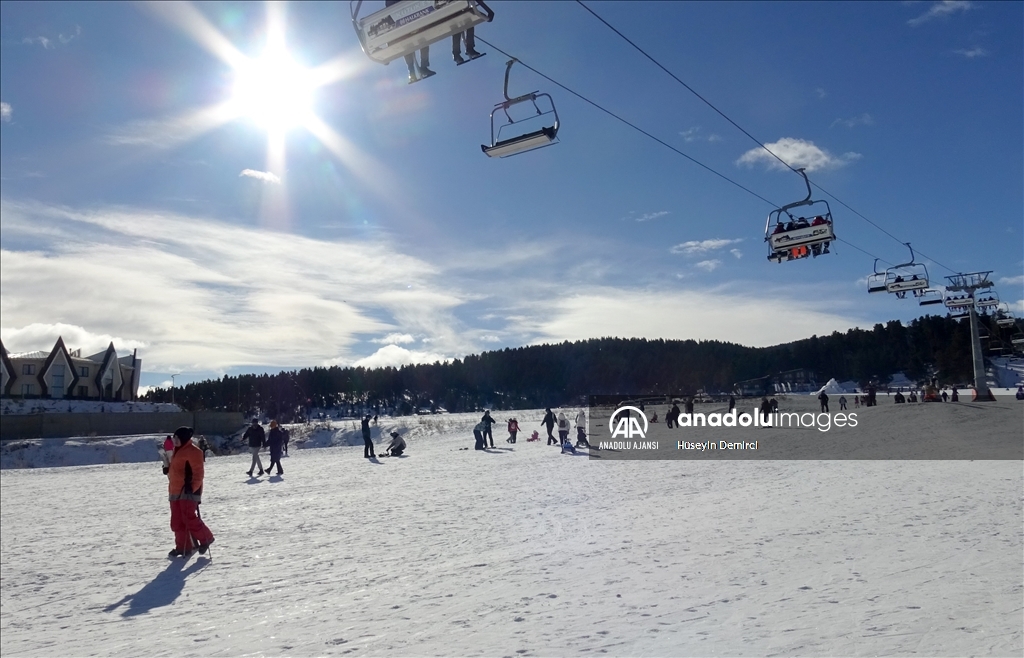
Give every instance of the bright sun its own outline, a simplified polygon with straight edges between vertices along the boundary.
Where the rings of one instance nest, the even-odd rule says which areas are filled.
[[[309,71],[299,66],[282,50],[269,50],[257,59],[249,60],[237,70],[233,96],[233,102],[239,115],[248,117],[262,127],[272,132],[285,131],[304,124],[312,116],[314,84]]]

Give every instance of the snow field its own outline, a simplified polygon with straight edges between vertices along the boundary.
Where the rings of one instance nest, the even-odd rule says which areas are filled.
[[[409,456],[366,462],[360,446],[291,451],[282,477],[248,479],[248,454],[208,459],[203,515],[217,537],[211,557],[169,561],[164,556],[172,546],[165,478],[155,462],[0,472],[2,594],[0,643],[4,656],[79,655],[496,655],[901,655],[1020,655],[1022,651],[1022,473],[1020,461],[713,461],[597,462],[536,443],[507,444],[498,430],[494,452],[466,451],[478,414],[400,419],[409,426]],[[1022,432],[1020,408],[961,405],[883,406],[864,411],[862,428],[874,436],[926,431]],[[528,435],[540,419],[516,412]]]

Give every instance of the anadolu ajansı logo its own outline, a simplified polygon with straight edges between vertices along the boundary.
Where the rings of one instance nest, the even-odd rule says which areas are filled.
[[[621,406],[613,412],[609,420],[609,428],[612,438],[620,438],[631,439],[636,438],[645,439],[649,426],[646,414],[637,407],[629,406]],[[642,419],[643,424],[642,429],[638,419]]]

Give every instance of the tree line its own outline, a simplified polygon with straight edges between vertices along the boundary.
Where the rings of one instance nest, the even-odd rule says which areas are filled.
[[[192,383],[175,389],[174,400],[188,410],[215,409],[259,413],[283,419],[303,414],[310,408],[333,409],[351,413],[371,407],[409,414],[423,407],[458,412],[483,408],[500,409],[531,408],[582,403],[589,394],[661,394],[730,393],[737,382],[800,368],[813,371],[821,384],[831,378],[884,385],[891,374],[901,371],[913,380],[921,381],[936,376],[944,383],[970,382],[973,378],[969,325],[946,317],[926,316],[904,325],[898,320],[876,325],[870,330],[857,328],[770,347],[756,348],[720,341],[605,338],[503,349],[441,363],[367,369],[362,367],[316,367],[270,374],[246,374]],[[170,402],[171,390],[154,388],[142,398],[149,401]]]

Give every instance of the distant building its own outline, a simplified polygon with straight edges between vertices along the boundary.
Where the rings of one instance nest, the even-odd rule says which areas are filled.
[[[141,370],[141,361],[134,350],[130,355],[119,357],[112,342],[105,351],[82,358],[80,349],[69,351],[59,336],[51,352],[39,351],[13,355],[0,343],[0,396],[7,398],[79,399],[121,401],[133,401],[137,399]]]
[[[815,372],[805,369],[795,369],[735,383],[733,387],[734,393],[745,397],[750,397],[814,391],[819,388],[815,381]]]

